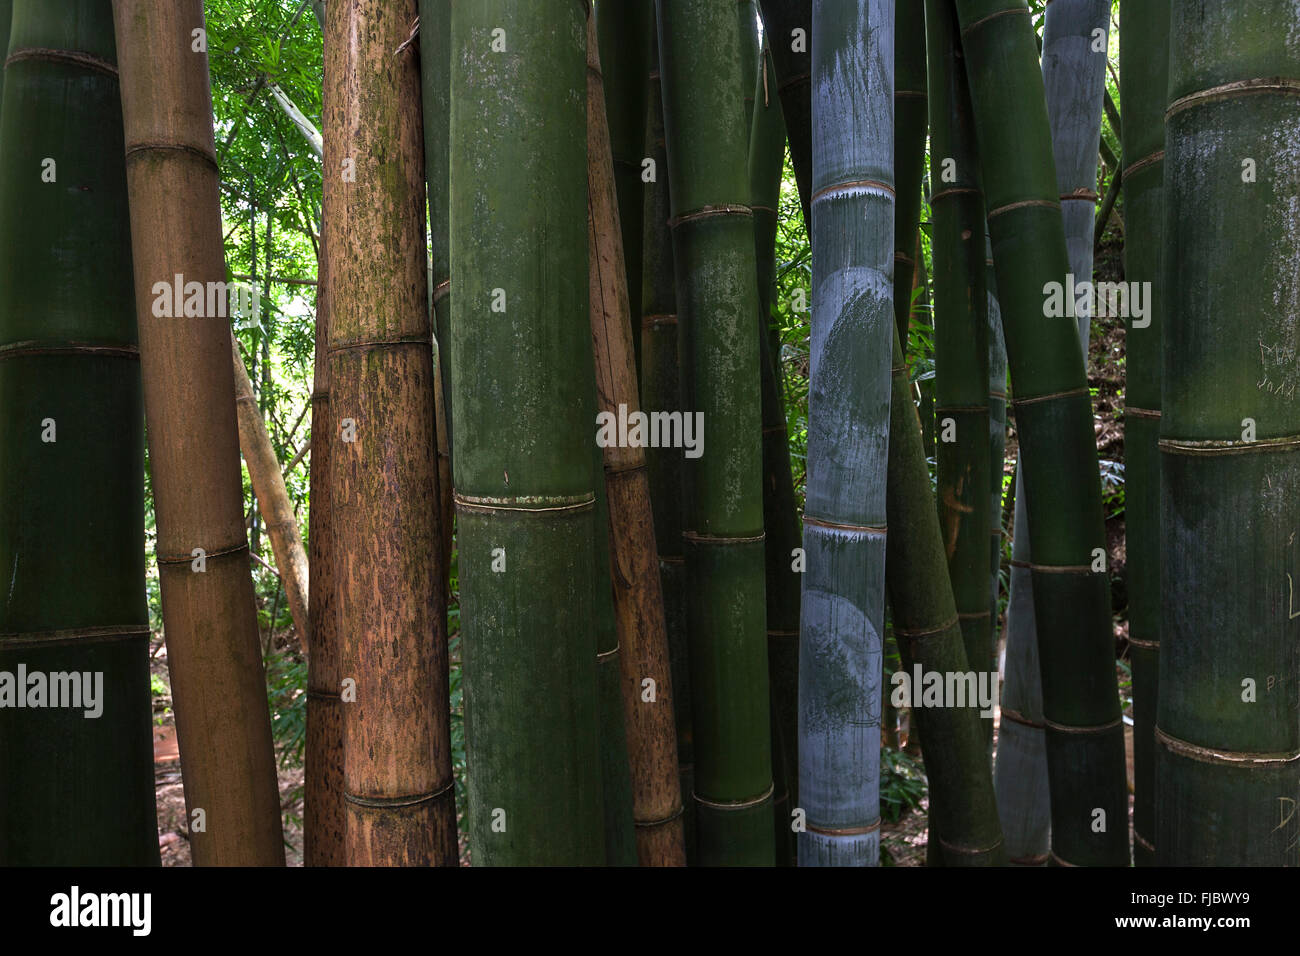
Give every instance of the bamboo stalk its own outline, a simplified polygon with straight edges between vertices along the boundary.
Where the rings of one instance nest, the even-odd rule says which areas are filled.
[[[603,448],[603,472],[609,504],[608,539],[612,560],[613,601],[620,652],[638,859],[642,866],[683,866],[685,857],[671,674],[645,452],[641,446],[611,444]],[[590,301],[598,412],[617,418],[641,412],[619,226],[615,170],[610,150],[600,60],[593,23],[588,35],[588,173]]]
[[[449,210],[450,204],[449,148],[451,51],[450,42],[450,0],[419,0],[421,85],[427,192],[431,246],[430,281],[438,355],[437,376],[440,381],[441,407],[437,414],[438,428],[447,432],[447,455],[453,446],[451,417],[450,330],[451,315]],[[440,491],[448,503],[443,536],[450,542],[451,526],[449,509],[450,481],[440,481]],[[449,459],[445,470],[450,471]]]
[[[812,7],[813,139],[812,222],[813,290],[807,498],[804,516],[804,549],[808,557],[801,604],[799,671],[799,792],[808,827],[797,836],[800,866],[878,865],[880,723],[879,702],[885,598],[885,484],[889,439],[889,376],[884,345],[893,328],[892,289],[894,199],[892,113],[894,10],[890,0],[864,0],[850,5],[814,0]]]
[[[1126,323],[1125,507],[1130,659],[1132,668],[1134,788],[1133,824],[1135,864],[1149,866],[1155,863],[1156,749],[1154,730],[1158,705],[1161,622],[1161,522],[1159,433],[1161,412],[1162,340],[1166,302],[1163,273],[1165,212],[1164,195],[1165,127],[1169,65],[1169,0],[1156,0],[1125,11],[1124,28],[1120,33],[1121,93],[1127,115],[1122,152],[1130,159],[1127,176],[1117,169],[1113,180],[1122,180],[1128,229],[1123,247],[1126,280],[1151,283],[1149,325],[1131,318]]]
[[[957,674],[968,670],[953,592],[946,573],[946,558],[926,461],[919,419],[912,401],[906,366],[894,325],[888,488],[887,584],[896,640],[905,673]],[[978,703],[948,707],[917,706],[918,688],[912,687],[911,728],[920,728],[932,804],[931,838],[939,843],[935,862],[950,866],[1003,865],[1006,859]]]
[[[1300,7],[1278,0],[1228,6],[1171,0],[1164,189],[1164,350],[1159,448],[1161,453],[1161,623],[1156,749],[1155,861],[1159,865],[1300,866],[1300,620],[1295,593],[1300,515],[1300,414],[1294,398],[1300,284],[1295,269],[1300,122]]]
[[[652,37],[647,118],[647,151],[663,174],[646,186],[644,213],[643,267],[641,321],[641,379],[643,406],[650,411],[682,412],[674,265],[672,240],[668,226],[671,206],[664,135],[657,34]],[[694,756],[691,713],[691,687],[685,613],[685,569],[682,540],[684,458],[679,448],[647,448],[646,462],[655,530],[672,685],[679,785],[683,800],[683,830],[687,864],[695,860],[695,802],[688,797],[694,790]]]
[[[614,166],[626,282],[634,328],[639,328],[641,289],[643,192],[648,186],[643,180],[644,143],[648,88],[642,79],[647,75],[651,35],[654,29],[654,9],[652,0],[601,0],[596,9],[599,52],[605,78],[604,95],[608,106],[606,117]],[[640,376],[640,334],[633,336],[634,368]],[[668,175],[666,169],[658,165],[655,178]]]
[[[1103,520],[1091,405],[1075,319],[1050,307],[1049,283],[1065,284],[1069,268],[1046,110],[1031,21],[1024,0],[956,0],[974,113],[1022,456],[1023,494],[1029,507],[1033,597],[1038,627],[1052,812],[1052,852],[1057,862],[1076,865],[1127,865],[1129,859],[1123,734],[1116,679]]]
[[[775,68],[775,82],[782,104],[792,162],[799,191],[804,220],[807,228],[811,229],[810,185],[812,176],[811,131],[811,20],[812,0],[759,0]]]
[[[771,73],[769,49],[761,51],[765,65],[756,78],[749,164],[759,299],[759,335],[766,581],[767,638],[774,782],[774,817],[778,865],[794,865],[796,857],[795,837],[791,825],[793,808],[797,807],[798,757],[798,647],[801,576],[793,567],[793,557],[801,544],[778,357],[772,356],[771,316],[776,294],[775,239],[786,139],[779,98],[764,80]]]
[[[58,4],[20,0],[14,4],[0,133],[0,440],[6,459],[0,474],[0,555],[8,580],[0,621],[0,671],[27,674],[19,692],[30,697],[33,674],[84,673],[81,685],[98,699],[78,707],[0,707],[0,865],[90,866],[159,864],[154,791],[148,656],[149,624],[144,585],[143,412],[133,293],[123,136],[111,6],[94,0]]]
[[[280,463],[273,447],[236,342],[229,334],[234,388],[240,446],[258,502],[287,597],[297,633],[304,649],[310,649],[309,598],[309,566],[296,516],[285,485]]]
[[[701,864],[772,865],[774,861],[769,691],[765,650],[764,568],[759,397],[756,388],[760,358],[752,330],[758,309],[753,230],[746,163],[745,124],[738,81],[740,36],[734,9],[710,0],[658,0],[661,77],[670,179],[681,342],[683,406],[686,414],[702,415],[709,432],[701,455],[685,462],[686,510],[682,528],[688,595],[698,852]]]
[[[452,274],[453,463],[460,548],[461,595],[471,846],[476,864],[598,864],[605,859],[598,752],[596,642],[592,621],[595,390],[590,337],[586,227],[585,5],[566,0],[523,3],[490,0],[452,6],[452,120],[450,145]],[[493,30],[506,51],[493,51]]]
[[[313,449],[310,473],[309,547],[313,585],[308,596],[312,642],[308,658],[304,787],[303,854],[305,866],[343,866],[346,862],[344,847],[345,826],[343,765],[341,640],[338,616],[334,514],[330,483],[335,428],[330,415],[328,250],[334,217],[324,221],[318,272],[313,391],[311,398]],[[323,180],[323,204],[330,209],[337,203],[332,193],[343,185],[338,177],[326,176]]]
[[[989,355],[983,199],[967,83],[961,59],[956,20],[951,5],[931,0],[926,11],[929,70],[932,244],[934,289],[935,410],[940,438],[936,445],[938,515],[968,666],[978,674],[996,669],[988,594],[988,544],[991,521],[989,499],[990,464]],[[991,716],[981,722],[988,741],[992,740]]]
[[[906,345],[912,306],[911,294],[917,267],[915,256],[918,249],[920,215],[928,123],[926,36],[926,0],[896,0],[894,117],[895,127],[895,173],[899,200],[895,208],[894,306],[901,341]]]
[[[141,363],[157,533],[156,544],[170,676],[188,817],[203,809],[204,828],[191,827],[190,843],[194,865],[284,865],[284,848],[275,760],[243,516],[233,369],[227,357],[230,339],[225,303],[203,315],[183,318],[158,315],[158,291],[170,298],[173,282],[225,285],[225,265],[206,53],[191,51],[191,31],[205,27],[201,0],[116,0],[113,6],[119,55]],[[282,573],[289,594],[294,592],[292,575]]]
[[[394,53],[406,39],[416,14],[415,0],[392,4],[331,4],[326,11],[325,72],[325,176],[340,176],[342,186],[327,193],[335,223],[328,246],[330,406],[336,428],[331,434],[331,472],[342,676],[355,682],[355,701],[343,705],[345,858],[352,865],[457,865],[456,827],[450,754],[444,588],[437,497],[433,375],[424,236],[423,145],[418,113],[409,108],[420,94],[414,49]]]

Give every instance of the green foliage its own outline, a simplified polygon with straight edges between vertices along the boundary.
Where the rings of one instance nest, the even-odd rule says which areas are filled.
[[[880,810],[883,821],[896,822],[908,811],[918,809],[927,791],[927,779],[922,763],[901,749],[881,748]]]

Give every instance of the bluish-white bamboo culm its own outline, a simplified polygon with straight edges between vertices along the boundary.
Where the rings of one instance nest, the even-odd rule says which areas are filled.
[[[799,664],[799,794],[807,823],[797,842],[799,865],[877,865],[879,858],[879,776],[881,676],[885,588],[886,479],[893,325],[893,51],[894,5],[892,0],[814,0],[812,26],[812,109],[813,163],[812,205],[813,295],[807,497],[803,532],[808,571],[804,575]]]
[[[1106,72],[1107,43],[1111,5],[1109,0],[1056,0],[1048,5],[1043,34],[1042,69],[1071,272],[1078,283],[1092,281],[1097,167]],[[1023,865],[1045,865],[1050,845],[1050,811],[1036,624],[1031,589],[1029,526],[1022,476],[1017,473],[1011,578],[1007,620],[1006,664],[995,780],[1000,817],[1011,863]],[[1080,341],[1086,367],[1091,316],[1091,303],[1078,316]]]

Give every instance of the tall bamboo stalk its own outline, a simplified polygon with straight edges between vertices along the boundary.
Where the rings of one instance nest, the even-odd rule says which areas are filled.
[[[774,779],[774,815],[778,865],[794,865],[796,852],[790,812],[797,806],[798,767],[797,744],[798,647],[801,576],[793,567],[793,556],[801,544],[778,356],[773,355],[772,343],[780,338],[771,332],[772,308],[776,295],[775,239],[786,140],[780,102],[770,84],[770,50],[762,50],[764,66],[757,74],[754,95],[754,117],[751,127],[749,163],[759,300],[757,332],[759,336],[766,578],[767,644],[772,732],[772,752]]]
[[[612,559],[613,600],[621,662],[638,860],[645,866],[685,866],[682,811],[673,710],[673,690],[645,451],[641,446],[612,444],[603,448],[603,473],[609,505],[608,538]],[[617,417],[641,412],[618,215],[615,173],[610,150],[600,60],[593,23],[588,36],[588,172],[590,300],[598,411]]]
[[[182,764],[187,815],[204,810],[204,828],[191,827],[190,844],[195,865],[284,865],[284,848],[275,761],[243,515],[238,436],[226,301],[207,303],[203,316],[159,316],[158,291],[170,298],[174,283],[223,286],[226,275],[206,52],[191,50],[191,31],[205,27],[201,0],[116,0],[113,4],[120,71],[144,403],[150,438],[150,464],[157,532],[156,543],[168,661]]]
[[[760,0],[763,21],[775,68],[775,79],[782,105],[792,163],[798,187],[805,224],[811,230],[811,203],[810,186],[812,175],[811,84],[811,20],[812,0]]]
[[[450,752],[444,590],[437,497],[433,381],[424,235],[424,169],[419,114],[410,108],[420,95],[415,51],[393,52],[408,38],[416,0],[394,4],[332,4],[326,10],[325,73],[325,176],[340,175],[342,188],[326,193],[335,222],[328,246],[330,405],[336,427],[330,436],[331,498],[337,554],[337,593],[343,679],[355,681],[355,701],[343,704],[346,860],[355,865],[456,865],[456,827]]]
[[[1162,489],[1161,572],[1162,624],[1156,742],[1155,858],[1159,865],[1300,865],[1300,616],[1294,589],[1300,555],[1300,408],[1295,401],[1300,285],[1294,265],[1300,253],[1300,227],[1296,216],[1300,171],[1300,7],[1282,0],[1227,6],[1172,0],[1166,137],[1164,291],[1166,312],[1160,440]]]
[[[227,331],[232,359],[235,401],[240,445],[262,516],[299,638],[304,649],[310,647],[308,558],[302,542],[297,518],[287,492],[280,463],[273,446],[237,344]]]
[[[341,643],[337,610],[336,547],[330,480],[335,428],[330,415],[329,386],[329,245],[334,219],[323,219],[318,272],[313,391],[311,398],[313,447],[310,474],[309,548],[313,584],[308,595],[312,642],[308,658],[304,784],[303,855],[305,866],[344,866],[344,830]],[[336,202],[332,193],[343,185],[339,177],[325,176],[322,183],[324,208],[333,208]]]
[[[889,438],[889,376],[885,345],[893,327],[892,290],[894,198],[892,108],[894,10],[891,0],[863,0],[850,4],[813,0],[813,86],[813,297],[807,495],[803,526],[807,568],[803,583],[799,669],[799,791],[808,826],[798,837],[798,862],[804,866],[879,864],[880,685],[885,597],[885,483]]]
[[[893,326],[893,355],[888,478],[888,507],[887,584],[894,631],[904,672],[912,676],[918,666],[923,673],[954,674],[968,670],[954,597],[946,571],[946,558],[917,414],[897,331]],[[932,803],[931,838],[939,844],[933,858],[938,865],[959,866],[1003,865],[1006,859],[978,703],[967,701],[966,707],[917,707],[918,687],[911,687],[913,730],[919,727]]]
[[[7,56],[10,34],[10,27],[12,16],[12,0],[0,0],[0,55]],[[0,103],[3,99],[4,75],[4,68],[0,64]]]
[[[752,215],[748,206],[747,143],[738,81],[740,36],[734,9],[710,0],[657,0],[661,72],[673,218],[671,224],[677,274],[683,404],[686,414],[703,415],[708,440],[699,457],[685,459],[686,511],[683,526],[687,584],[696,771],[695,788],[699,861],[704,864],[772,865],[774,861],[769,691],[765,647],[764,558],[762,503],[758,343],[752,332],[758,308]]]
[[[956,0],[971,91],[1022,457],[1023,491],[1029,508],[1034,604],[1038,625],[1055,859],[1063,864],[1127,865],[1129,859],[1123,734],[1115,670],[1104,530],[1090,397],[1074,318],[1054,315],[1048,293],[1051,283],[1065,284],[1069,268],[1046,109],[1032,23],[1024,0]]]
[[[30,697],[32,675],[59,672],[83,673],[81,706],[0,709],[0,865],[155,865],[159,862],[154,795],[148,655],[149,626],[144,587],[143,412],[133,293],[124,147],[111,6],[94,0],[53,5],[35,0],[14,3],[0,133],[0,440],[6,458],[0,473],[0,555],[8,580],[0,621],[0,671],[28,674],[20,692]]]
[[[1121,96],[1125,106],[1122,151],[1129,163],[1122,173],[1125,214],[1124,268],[1127,281],[1150,283],[1147,320],[1130,318],[1126,321],[1125,452],[1125,520],[1130,656],[1133,689],[1134,859],[1138,865],[1154,865],[1155,849],[1156,748],[1154,730],[1158,704],[1160,629],[1160,457],[1158,447],[1161,414],[1162,334],[1166,297],[1163,284],[1165,119],[1169,65],[1169,0],[1153,0],[1124,9],[1124,29],[1120,32]]]
[[[1111,7],[1109,0],[1058,0],[1047,7],[1044,25],[1041,65],[1070,270],[1079,283],[1092,280],[1097,167],[1106,72],[1106,43]],[[1005,713],[1010,723],[1006,756],[997,773],[1004,829],[1014,862],[1045,863],[1050,834],[1047,817],[1048,791],[1037,645],[1039,639],[1032,600],[1030,526],[1023,486],[1023,473],[1018,473],[1013,543],[1012,596],[1008,611],[1007,646],[1007,682],[1004,692]],[[1080,346],[1086,367],[1092,307],[1086,301],[1077,318]],[[1093,31],[1102,30],[1101,50]]]
[[[674,261],[671,235],[668,226],[671,206],[664,135],[657,32],[652,36],[647,119],[647,153],[665,174],[646,186],[643,222],[644,226],[641,323],[641,390],[643,407],[650,411],[681,412],[681,401]],[[685,569],[682,540],[684,458],[679,448],[647,448],[646,462],[655,529],[672,685],[680,790],[683,800],[684,841],[688,865],[694,861],[695,851],[694,759],[691,708],[691,687],[685,613]]]
[[[990,480],[988,336],[984,212],[968,87],[961,59],[956,18],[950,5],[931,0],[925,13],[929,49],[930,165],[934,291],[935,394],[939,436],[936,447],[938,506],[947,564],[969,667],[977,673],[996,669],[988,597],[989,484]],[[992,722],[984,720],[985,732],[991,742]]]
[[[595,405],[589,318],[586,219],[585,15],[583,5],[566,0],[490,1],[452,7],[452,71],[451,208],[453,311],[452,333],[454,474],[459,535],[471,846],[476,864],[596,864],[603,861],[592,597]],[[505,48],[493,51],[493,30]]]
[[[895,65],[894,116],[895,128],[894,155],[898,201],[895,208],[894,307],[901,342],[907,342],[912,305],[911,294],[917,266],[914,256],[917,248],[928,125],[926,38],[926,0],[897,0],[894,57]]]
[[[646,156],[644,139],[648,89],[644,81],[647,72],[654,21],[653,0],[602,0],[595,9],[601,61],[605,75],[604,92],[608,107],[606,114],[614,166],[626,280],[634,326],[639,328],[639,312],[641,304],[642,218],[644,201],[643,160]],[[635,367],[640,375],[640,334],[633,336]],[[668,175],[660,165],[655,172],[656,178]]]

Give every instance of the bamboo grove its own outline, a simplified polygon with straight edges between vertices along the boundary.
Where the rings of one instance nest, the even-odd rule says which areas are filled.
[[[0,865],[157,865],[145,547],[156,570],[193,864],[281,866],[287,863],[267,662],[252,571],[265,530],[303,663],[302,858],[307,866],[878,866],[886,856],[884,787],[903,732],[925,766],[928,866],[1300,865],[1300,421],[1295,398],[1300,337],[1300,9],[1293,0],[1051,0],[334,0],[284,3],[288,25],[317,24],[323,65],[315,120],[263,74],[246,103],[267,85],[320,172],[304,199],[316,268],[308,376],[311,438],[286,467],[267,418],[271,355],[234,335],[257,312],[235,280],[222,197],[238,174],[228,152],[240,128],[217,123],[202,0],[0,0],[0,561]],[[1113,536],[1089,357],[1104,320],[1123,331],[1124,537]],[[1122,223],[1122,282],[1101,281],[1100,239]],[[299,513],[285,479],[308,459],[309,511]]]

